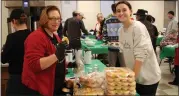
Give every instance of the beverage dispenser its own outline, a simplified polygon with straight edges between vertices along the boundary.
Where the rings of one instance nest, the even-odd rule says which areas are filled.
[[[39,25],[38,23],[40,15],[42,10],[45,6],[44,2],[46,1],[33,1],[27,0],[23,0],[21,1],[6,1],[5,3],[5,7],[9,8],[8,9],[9,16],[11,12],[14,9],[22,8],[27,15],[28,17],[27,21],[27,25],[28,29],[31,29],[29,30],[33,31],[37,29]],[[8,32],[9,34],[15,31],[12,27],[9,18],[7,18]]]

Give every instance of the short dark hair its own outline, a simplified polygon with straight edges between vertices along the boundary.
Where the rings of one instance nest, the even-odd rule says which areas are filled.
[[[79,13],[78,11],[73,11],[72,14],[73,17],[75,17],[80,14]]]
[[[132,10],[132,6],[131,5],[128,1],[124,0],[120,1],[116,4],[115,10],[116,8],[119,4],[123,4],[127,5],[130,10]]]
[[[23,9],[14,9],[11,13],[9,18],[8,19],[9,23],[10,22],[14,19],[18,21],[16,22],[19,24],[26,24],[27,22],[27,16],[24,11]]]
[[[175,13],[173,11],[169,11],[168,14],[172,14],[174,17]]]
[[[72,13],[73,18],[74,17],[78,15],[77,14],[74,10]]]
[[[116,4],[112,4],[111,7],[113,13],[116,13]]]

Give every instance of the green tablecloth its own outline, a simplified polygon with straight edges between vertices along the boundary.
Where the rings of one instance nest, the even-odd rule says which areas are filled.
[[[163,36],[158,36],[157,38],[156,45],[159,46],[160,46],[160,44],[161,40],[165,37]]]
[[[86,37],[92,38],[90,39],[95,39],[97,37],[94,35],[89,35]]]
[[[160,53],[160,59],[164,59],[166,57],[174,57],[175,53],[175,47],[171,45],[166,45],[168,46],[163,47]]]
[[[96,65],[98,66],[98,71],[103,72],[105,67],[107,67],[99,60],[95,59],[93,60],[92,60],[91,64],[86,64],[84,65],[85,73],[88,73],[89,72],[89,68],[92,68],[93,69],[95,64]],[[74,72],[73,74],[72,68],[68,68],[68,74],[66,76],[67,78],[74,77]]]
[[[91,47],[86,45],[84,40],[81,40],[82,46],[83,51],[84,49],[88,49],[88,50],[92,51],[92,54],[107,54],[108,52],[108,46],[107,45],[103,45],[103,41],[95,40],[94,38],[95,42],[95,45]]]

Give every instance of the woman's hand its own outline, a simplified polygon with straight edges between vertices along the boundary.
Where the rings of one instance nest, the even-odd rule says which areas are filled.
[[[65,42],[61,42],[63,43],[58,43],[56,46],[56,50],[55,54],[58,60],[58,61],[62,61],[65,57]]]

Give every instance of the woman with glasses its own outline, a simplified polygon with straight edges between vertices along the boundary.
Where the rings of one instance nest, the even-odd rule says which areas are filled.
[[[30,34],[25,43],[25,50],[24,63],[22,77],[22,83],[26,85],[27,87],[36,92],[30,93],[27,94],[32,96],[37,95],[50,96],[57,95],[61,95],[62,93],[62,88],[64,83],[65,77],[65,71],[66,67],[64,57],[65,59],[65,45],[60,38],[56,35],[53,33],[57,32],[61,22],[61,14],[59,9],[55,6],[47,6],[47,7],[43,9],[41,14],[39,24],[40,22],[40,27],[36,30]]]

